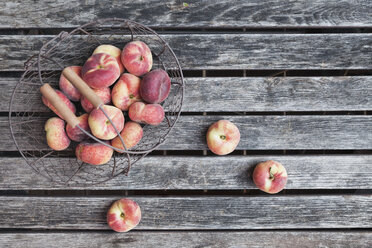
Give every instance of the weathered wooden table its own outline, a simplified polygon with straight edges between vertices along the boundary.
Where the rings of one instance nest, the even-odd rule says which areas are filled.
[[[0,125],[1,129],[0,156],[0,247],[269,247],[372,247],[372,0],[305,0],[193,1],[125,1],[47,1],[15,0],[0,2]],[[164,36],[179,58],[186,77],[186,96],[182,116],[165,144],[134,167],[129,177],[121,176],[107,183],[87,188],[68,188],[53,185],[31,171],[20,156],[11,138],[8,125],[8,112],[10,95],[22,72],[25,60],[39,49],[43,43],[63,30],[68,31],[92,19],[114,17],[131,19],[150,26]],[[205,134],[208,126],[218,119],[229,119],[239,126],[242,136],[238,149],[230,155],[217,157],[206,150]],[[255,163],[269,159],[280,161],[286,166],[290,178],[285,191],[273,196],[262,193],[253,185],[250,175]],[[140,225],[130,233],[121,234],[109,231],[105,218],[106,211],[113,201],[127,195],[141,205],[143,217]]]

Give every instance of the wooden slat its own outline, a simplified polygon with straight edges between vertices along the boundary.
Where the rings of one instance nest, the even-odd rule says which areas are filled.
[[[256,69],[260,70],[277,69],[371,69],[370,56],[372,52],[372,34],[192,34],[185,35],[163,35],[178,57],[183,69],[197,70],[202,69],[224,69],[228,70],[239,69]],[[0,70],[7,71],[22,70],[25,62],[32,54],[36,53],[43,43],[54,37],[49,35],[41,36],[29,36],[1,35],[0,40]],[[116,36],[110,38],[96,37],[104,42],[109,42],[122,47],[125,42],[121,36]],[[66,51],[63,51],[65,58],[74,58],[70,63],[83,64],[86,58],[76,57],[75,50],[71,48],[73,55],[69,57]],[[94,47],[87,52],[87,57]]]
[[[190,0],[185,2],[189,5],[184,6],[182,1],[170,1],[166,3],[153,0],[127,1],[123,2],[119,1],[80,1],[76,0],[68,1],[47,1],[17,0],[10,3],[5,2],[0,3],[1,14],[0,19],[0,28],[26,28],[43,27],[47,28],[66,27],[74,27],[98,18],[109,18],[114,17],[125,18],[155,27],[280,27],[312,27],[335,26],[372,26],[369,10],[372,8],[371,2],[367,0],[356,1],[350,0],[339,1],[335,0],[319,0],[313,1],[299,0],[294,2],[270,0],[252,0],[248,1],[240,0],[232,2],[227,0],[221,1],[204,1]]]
[[[164,144],[157,149],[164,150],[196,150],[207,149],[206,140],[205,136],[208,128],[212,123],[222,119],[228,119],[237,125],[240,130],[241,138],[237,150],[277,150],[288,149],[286,150],[313,149],[372,149],[372,116],[357,115],[343,116],[306,116],[296,115],[294,116],[181,116]],[[14,133],[22,150],[32,150],[47,149],[46,143],[42,142],[34,143],[34,137],[43,137],[45,134],[43,127],[46,119],[42,119],[33,117],[35,121],[22,126],[16,125],[17,119],[13,118]],[[0,144],[0,151],[12,151],[16,150],[13,140],[10,135],[7,117],[0,117],[0,129],[4,130]]]
[[[353,232],[321,232],[317,231],[303,232],[297,231],[293,232],[281,231],[228,232],[147,232],[114,233],[83,232],[75,233],[71,232],[55,233],[6,233],[0,234],[0,246],[4,248],[36,248],[43,247],[47,244],[49,248],[71,247],[80,248],[84,248],[88,247],[92,248],[111,247],[123,248],[129,246],[135,248],[153,248],[155,243],[157,247],[177,248],[180,247],[209,247],[214,248],[269,247],[274,246],[278,248],[285,248],[300,247],[304,248],[323,247],[368,247],[372,246],[372,233],[359,231]]]
[[[372,77],[290,77],[284,78],[254,77],[240,78],[236,77],[200,78],[188,78],[185,80],[186,84],[185,99],[183,106],[182,111],[187,112],[201,112],[266,111],[337,111],[368,110],[372,109]],[[34,92],[26,89],[17,91],[17,98],[13,103],[12,111],[30,111],[41,112],[50,111],[42,104],[39,91],[34,86]],[[0,95],[0,111],[8,111],[11,94],[19,78],[10,77],[0,78],[0,87],[3,89]],[[29,99],[25,102],[23,99]]]
[[[372,195],[341,195],[335,196],[329,195],[317,196],[282,196],[248,197],[130,197],[140,205],[142,213],[142,219],[137,229],[155,230],[174,229],[180,230],[201,229],[294,229],[307,228],[311,229],[322,228],[372,228]],[[106,213],[110,205],[120,196],[114,197],[0,197],[0,228],[71,229],[109,229],[106,222]]]
[[[281,162],[286,168],[288,175],[287,189],[372,189],[372,156],[364,155],[360,156],[227,156],[221,157],[209,156],[205,157],[181,156],[148,156],[133,166],[128,177],[123,175],[115,178],[105,183],[87,187],[75,186],[57,185],[40,176],[29,176],[33,172],[23,158],[12,158],[2,157],[0,161],[2,176],[0,182],[0,190],[37,190],[68,189],[113,190],[202,190],[233,190],[256,189],[251,177],[251,173],[258,162],[272,159]],[[58,161],[53,159],[53,164],[65,164],[63,158]]]

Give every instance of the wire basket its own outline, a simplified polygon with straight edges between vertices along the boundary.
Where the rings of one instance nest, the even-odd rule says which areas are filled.
[[[11,134],[17,148],[30,167],[37,173],[48,179],[53,183],[71,186],[86,186],[105,182],[121,174],[128,174],[130,167],[163,143],[179,117],[184,97],[184,79],[179,62],[173,51],[161,36],[151,29],[138,23],[129,20],[114,18],[97,20],[81,26],[68,33],[62,32],[44,44],[36,55],[31,56],[25,64],[25,71],[14,90],[10,101],[9,122]],[[74,151],[78,143],[72,142],[68,149],[61,151],[53,151],[48,147],[44,128],[45,121],[55,114],[50,109],[43,105],[39,89],[43,84],[47,83],[57,90],[60,75],[63,68],[74,65],[82,65],[90,56],[96,47],[102,44],[109,44],[122,48],[129,41],[140,40],[146,43],[152,51],[153,59],[153,69],[161,68],[167,72],[171,80],[171,89],[168,98],[161,104],[165,111],[165,117],[163,122],[157,126],[143,125],[143,138],[136,146],[123,153],[115,153],[107,164],[95,166],[87,164],[76,159]],[[125,116],[126,121],[130,118]]]

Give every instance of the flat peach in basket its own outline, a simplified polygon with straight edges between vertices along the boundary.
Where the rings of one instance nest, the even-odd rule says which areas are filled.
[[[87,60],[82,68],[81,75],[82,73],[82,78],[86,83],[90,87],[96,89],[109,87],[119,78],[120,74],[120,69],[118,63],[114,57],[108,54],[104,53],[98,53],[94,54]]]
[[[121,61],[121,53],[122,51],[118,48],[112,45],[106,44],[104,44],[99,46],[94,50],[93,54],[101,53],[105,53],[110,55],[114,57],[116,60],[119,66],[120,73],[121,75],[124,71],[124,67]]]
[[[153,64],[153,60],[150,48],[142,41],[133,41],[126,44],[123,49],[121,56],[121,60],[124,66],[128,72],[136,76],[141,76],[145,74],[151,70]]]
[[[138,77],[128,73],[124,73],[117,82],[114,86],[112,92],[111,97],[112,95],[112,103],[118,108],[126,112],[129,108],[134,102],[141,101],[142,99],[140,95],[140,91],[141,79]]]

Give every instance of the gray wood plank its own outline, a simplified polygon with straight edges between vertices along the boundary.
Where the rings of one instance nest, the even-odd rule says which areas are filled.
[[[269,0],[262,1],[258,0],[243,1],[239,0],[232,2],[227,0],[221,1],[202,1],[192,0],[186,1],[188,7],[184,6],[182,1],[170,1],[166,3],[153,0],[147,1],[142,0],[138,1],[80,1],[76,0],[68,1],[48,1],[16,0],[16,1],[0,3],[1,14],[0,23],[0,28],[28,28],[41,27],[45,28],[68,27],[74,27],[98,18],[109,18],[114,17],[131,19],[155,27],[280,27],[313,27],[336,26],[372,26],[369,10],[372,6],[371,2],[367,0],[356,1],[350,0],[339,1],[335,0],[316,0],[312,1],[300,0],[294,2]]]
[[[224,116],[181,116],[179,120],[165,142],[157,149],[164,150],[198,150],[207,149],[206,140],[205,136],[208,128],[212,123],[222,119],[227,119],[235,123],[240,130],[241,138],[237,150],[273,150],[326,149],[332,150],[343,149],[372,149],[372,116],[364,115],[306,116],[308,115],[280,116]],[[43,127],[46,119],[33,117],[34,122],[22,124],[15,124],[19,119],[13,118],[14,133],[22,150],[33,150],[48,149],[46,143],[42,142],[35,142],[34,137],[44,137],[45,133]],[[10,135],[7,117],[0,117],[0,129],[4,130],[0,144],[0,151],[12,151],[16,150],[13,140]]]
[[[288,77],[284,78],[256,77],[252,77],[242,78],[238,77],[196,78],[185,78],[186,85],[185,98],[182,110],[184,112],[223,112],[244,111],[248,112],[259,111],[338,111],[372,110],[372,77],[367,76],[361,77]],[[50,111],[42,103],[40,99],[40,94],[35,85],[27,89],[19,89],[17,92],[17,99],[13,103],[12,111],[30,111],[41,112]],[[0,86],[3,90],[0,93],[0,111],[8,111],[12,92],[19,79],[12,77],[0,78]]]
[[[370,56],[372,52],[372,34],[193,34],[181,35],[163,35],[164,39],[168,42],[179,59],[183,69],[201,70],[206,69],[224,69],[228,70],[239,69],[255,69],[259,70],[278,69],[371,69]],[[4,35],[0,37],[0,71],[6,71],[23,70],[24,62],[41,47],[42,43],[50,40],[53,36],[46,35],[41,36]],[[63,50],[63,56],[70,61],[69,65],[73,64],[78,65],[84,63],[86,58],[82,56],[77,56],[72,48],[71,55]],[[115,36],[110,38],[110,42],[121,47],[125,43],[122,36]],[[96,38],[108,43],[108,39],[101,36]],[[94,50],[88,47],[86,52],[87,56]],[[52,63],[48,63],[50,69],[55,68]]]
[[[247,229],[297,229],[306,228],[310,229],[325,228],[372,228],[372,195],[316,195],[314,196],[271,196],[249,197],[130,197],[140,205],[142,213],[142,220],[136,229],[155,230],[230,229],[230,230]],[[16,197],[0,197],[0,228],[57,229],[81,229],[104,230],[109,229],[106,222],[106,213],[110,205],[120,197]]]
[[[287,189],[372,189],[372,155],[331,156],[326,156],[316,155],[318,156],[226,156],[222,157],[208,156],[199,157],[191,156],[147,156],[133,166],[128,177],[121,175],[105,183],[87,187],[59,185],[53,184],[43,177],[34,175],[32,171],[23,158],[1,157],[0,162],[1,173],[0,182],[0,190],[42,190],[65,189],[114,190],[232,190],[257,189],[250,176],[256,164],[262,161],[273,160],[281,162],[286,168],[288,175]],[[65,164],[63,158],[58,161],[54,159],[53,164]]]
[[[315,231],[305,232],[297,231],[291,232],[285,231],[225,232],[144,232],[115,233],[83,232],[74,233],[70,232],[56,233],[4,233],[0,234],[0,245],[4,248],[36,248],[43,247],[47,244],[49,248],[71,247],[78,248],[125,247],[142,248],[165,247],[169,248],[188,247],[233,248],[249,247],[253,248],[266,247],[271,247],[274,243],[276,248],[284,248],[301,247],[305,248],[324,247],[368,247],[372,246],[372,233],[359,231],[353,232],[348,231],[344,232],[334,232],[330,231],[324,232]]]

